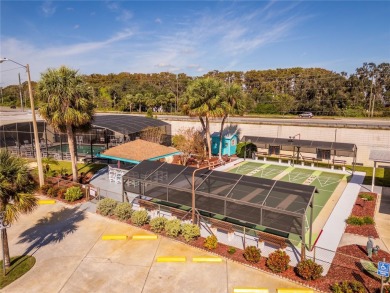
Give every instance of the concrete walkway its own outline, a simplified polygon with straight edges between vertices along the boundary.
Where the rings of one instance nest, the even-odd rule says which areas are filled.
[[[226,260],[221,263],[192,263],[192,257],[210,255],[206,252],[166,238],[149,241],[124,240],[120,241],[101,241],[102,234],[124,234],[130,236],[139,233],[150,233],[140,229],[87,212],[84,206],[69,207],[61,203],[41,206],[31,214],[21,216],[18,222],[7,230],[11,254],[13,256],[25,254],[33,255],[37,261],[33,269],[0,292],[22,293],[27,292],[133,292],[219,292],[223,293],[232,292],[237,287],[267,288],[273,293],[279,288],[304,288],[287,280]],[[184,263],[156,263],[157,256],[185,256],[188,260]]]

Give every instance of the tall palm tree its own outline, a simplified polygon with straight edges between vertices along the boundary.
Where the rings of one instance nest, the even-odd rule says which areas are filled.
[[[201,78],[197,79],[187,88],[186,95],[188,99],[186,107],[187,114],[194,117],[198,117],[200,121],[206,138],[206,142],[208,150],[208,155],[211,159],[211,150],[210,127],[210,118],[215,117],[222,117],[224,113],[224,110],[221,106],[222,99],[221,94],[223,85],[222,82],[214,78]]]
[[[41,80],[39,81],[38,88],[42,102],[40,110],[41,116],[56,130],[67,134],[70,155],[71,155],[73,181],[77,182],[77,161],[75,133],[77,129],[86,129],[93,119],[94,110],[94,106],[92,102],[92,90],[85,83],[77,71],[64,66],[57,69],[49,69],[45,72],[41,74]]]
[[[222,118],[220,131],[219,136],[219,159],[222,160],[222,143],[224,126],[225,122],[229,115],[237,114],[242,115],[244,111],[245,107],[243,100],[243,95],[242,88],[237,84],[226,84],[223,89],[221,96],[222,96],[222,100],[220,106],[222,109]]]
[[[13,156],[9,151],[2,149],[0,152],[0,212],[4,213],[4,221],[10,224],[16,221],[21,213],[27,213],[32,211],[37,205],[37,199],[32,193],[27,193],[32,191],[33,182],[28,170],[27,161],[22,158]],[[6,229],[1,229],[2,237],[2,246],[4,250],[5,263],[5,267],[10,267],[10,256],[7,233]]]

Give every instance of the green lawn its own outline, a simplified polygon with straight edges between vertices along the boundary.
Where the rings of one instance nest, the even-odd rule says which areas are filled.
[[[375,185],[380,186],[390,187],[390,168],[376,168],[375,175]],[[372,167],[356,166],[355,167],[355,171],[367,172],[366,173],[366,175],[364,179],[363,184],[370,185],[372,183],[373,169]],[[352,166],[347,166],[348,170],[352,170]]]
[[[13,282],[29,271],[34,265],[36,261],[34,257],[26,255],[24,256],[11,257],[11,265],[9,269],[7,269],[5,277],[2,272],[0,275],[0,289],[1,289]],[[0,266],[2,269],[3,265],[3,261],[0,261]]]

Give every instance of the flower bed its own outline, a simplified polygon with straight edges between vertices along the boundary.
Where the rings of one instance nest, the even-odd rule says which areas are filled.
[[[369,195],[373,197],[373,201],[367,201],[360,197],[358,197],[353,208],[351,215],[354,216],[361,217],[368,216],[374,218],[376,202],[377,198],[377,194],[373,193],[368,193],[360,193],[360,195],[365,194]],[[346,228],[345,232],[348,233],[364,236],[369,237],[367,236],[372,236],[377,239],[379,236],[375,227],[375,224],[371,224],[359,226],[351,225],[348,224]]]

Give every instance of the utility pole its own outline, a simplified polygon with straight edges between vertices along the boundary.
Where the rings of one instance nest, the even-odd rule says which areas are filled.
[[[19,83],[19,90],[20,100],[22,112],[24,112],[23,101],[22,89],[21,80],[20,73],[18,73]]]
[[[176,98],[175,109],[175,113],[177,113],[178,105],[178,73],[176,76]]]
[[[3,101],[3,94],[2,89],[4,88],[0,87],[0,93],[2,101],[2,106],[4,102]]]

